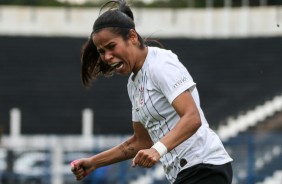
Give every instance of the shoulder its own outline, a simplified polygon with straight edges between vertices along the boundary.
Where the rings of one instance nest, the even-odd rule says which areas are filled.
[[[150,54],[156,59],[162,59],[159,61],[164,61],[177,59],[177,55],[170,50],[165,49],[157,47],[149,47],[150,52],[151,52]]]
[[[157,69],[161,71],[167,67],[165,66],[175,63],[179,62],[177,55],[175,54],[170,50],[168,50],[156,47],[149,47],[150,56],[149,59],[148,64],[148,68],[151,72],[153,69],[155,73]]]
[[[171,77],[175,76],[175,75],[183,73],[182,70],[185,70],[185,68],[182,64],[178,59],[177,55],[172,52],[172,51],[155,47],[152,47],[150,51],[150,56],[148,59],[146,73],[151,82],[154,86],[159,86],[162,82],[171,80]]]

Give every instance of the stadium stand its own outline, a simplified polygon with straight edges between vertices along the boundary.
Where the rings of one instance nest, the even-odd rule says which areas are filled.
[[[126,90],[127,77],[100,78],[94,83],[93,88],[87,90],[83,88],[80,81],[79,60],[79,53],[80,47],[84,40],[79,38],[16,37],[1,37],[1,54],[0,83],[2,88],[0,92],[2,97],[0,108],[3,115],[0,120],[4,127],[4,134],[9,132],[9,121],[8,111],[13,107],[19,107],[22,111],[22,134],[78,134],[82,131],[80,126],[81,118],[81,110],[86,107],[94,109],[95,128],[94,133],[99,134],[131,133],[130,120],[130,104]],[[197,84],[201,98],[201,103],[212,128],[216,130],[220,123],[225,123],[230,116],[235,117],[271,99],[282,91],[281,87],[282,79],[280,73],[282,53],[279,51],[282,40],[279,36],[273,38],[227,39],[194,40],[190,39],[160,39],[161,43],[167,48],[173,50],[187,67]],[[67,125],[67,130],[60,127]]]
[[[280,171],[275,171],[275,174],[274,172],[273,176],[266,178],[264,182],[260,182],[256,184],[277,184],[282,181],[282,170],[278,170]]]
[[[277,170],[281,170],[281,161],[282,155],[281,139],[281,135],[268,132],[262,133],[257,134],[248,132],[243,132],[236,136],[237,137],[232,138],[225,142],[225,144],[231,155],[236,162],[233,164],[234,176],[234,183],[254,183],[263,182],[267,176],[272,176]]]
[[[274,120],[272,121],[265,126],[260,126],[260,130],[264,127],[269,127],[268,130],[269,131],[271,127],[273,130],[273,126],[278,128],[281,127],[280,121],[281,121],[279,114],[282,112],[282,95],[278,95],[280,96],[275,96],[273,99],[266,102],[262,105],[258,105],[254,110],[249,110],[244,114],[238,116],[237,119],[230,119],[227,121],[227,125],[220,125],[219,130],[218,128],[218,133],[222,140],[226,140],[230,137],[235,136],[241,131],[245,131],[250,127],[257,127],[257,125],[261,122],[266,122],[265,120],[270,117],[273,117]],[[278,114],[278,116],[276,115],[274,114]]]

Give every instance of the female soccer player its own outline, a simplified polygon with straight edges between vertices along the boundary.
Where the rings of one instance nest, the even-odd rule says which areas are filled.
[[[88,158],[82,158],[72,162],[71,169],[77,180],[81,180],[88,174],[98,168],[125,160],[132,159],[132,167],[139,166],[149,168],[161,161],[168,180],[172,183],[203,184],[209,183],[224,184],[230,184],[232,180],[232,172],[231,159],[217,135],[211,130],[201,108],[196,85],[189,73],[173,52],[160,48],[147,46],[135,28],[133,13],[130,8],[124,0],[115,0],[107,3],[115,3],[117,7],[111,8],[99,16],[95,22],[88,42],[83,46],[81,59],[82,65],[82,81],[85,86],[90,86],[93,80],[100,75],[110,75],[114,73],[122,75],[129,75],[127,89],[132,105],[132,118],[134,134],[123,143],[115,147]]]

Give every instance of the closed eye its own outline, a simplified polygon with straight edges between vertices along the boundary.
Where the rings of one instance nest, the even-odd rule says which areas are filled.
[[[100,55],[104,55],[105,53],[106,52],[102,49],[97,49],[97,50]]]
[[[115,47],[117,45],[114,44],[110,44],[106,46],[106,48],[112,51]]]

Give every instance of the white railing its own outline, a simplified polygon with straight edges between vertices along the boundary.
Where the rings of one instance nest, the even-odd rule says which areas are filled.
[[[165,8],[159,9],[133,9],[135,16],[136,29],[142,36],[146,37],[150,36],[157,37],[176,37],[199,38],[224,38],[237,37],[282,36],[282,6],[272,6],[252,7],[244,6],[237,8],[226,7],[222,8],[212,8],[198,9],[194,8],[174,9]],[[66,8],[28,7],[6,6],[0,6],[0,35],[13,35],[36,36],[61,36],[88,37],[92,30],[92,26],[99,13],[99,8]]]
[[[221,125],[217,131],[218,134],[220,138],[224,141],[228,140],[230,138],[235,136],[240,132],[244,131],[251,126],[255,126],[257,123],[261,122],[267,118],[268,117],[272,116],[274,113],[282,111],[282,94],[277,96],[276,96],[271,100],[267,101],[263,104],[256,107],[252,110],[250,110],[245,113],[240,115],[236,118],[231,118],[227,120],[227,124],[225,125]]]

